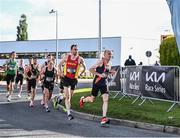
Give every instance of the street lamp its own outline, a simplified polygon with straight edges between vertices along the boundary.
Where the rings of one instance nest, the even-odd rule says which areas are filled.
[[[101,29],[101,0],[99,0],[99,33],[98,46],[98,51],[99,53],[98,58],[101,58],[102,46],[102,42]]]
[[[53,9],[49,12],[51,14],[56,13],[56,66],[58,63],[58,11]]]

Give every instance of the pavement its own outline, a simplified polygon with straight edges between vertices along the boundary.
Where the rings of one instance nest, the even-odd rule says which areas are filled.
[[[126,120],[120,119],[110,118],[112,126],[113,125],[124,126],[129,127],[142,129],[146,130],[155,131],[166,133],[176,134],[176,136],[180,135],[180,128],[176,127],[161,125],[146,123],[139,122]],[[101,117],[99,116],[94,115],[90,114],[86,114],[86,113],[79,112],[72,110],[74,116],[82,119],[94,121],[95,122],[99,122]],[[12,102],[23,102],[27,101],[26,97],[25,93],[20,100],[17,96],[13,96]],[[0,104],[7,104],[7,100],[5,94],[5,93],[0,92]],[[40,100],[42,96],[36,96],[36,100]],[[4,90],[4,85],[1,85],[0,87],[1,91],[3,87]],[[88,86],[89,84],[89,79],[87,82]],[[57,91],[57,87],[55,88],[56,90],[54,91]],[[40,92],[40,87],[38,91]]]

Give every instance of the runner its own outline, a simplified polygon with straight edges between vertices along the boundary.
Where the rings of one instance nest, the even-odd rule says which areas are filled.
[[[44,82],[44,77],[42,76],[40,76],[41,80],[41,85],[43,96],[41,101],[41,105],[44,106],[45,102],[44,88],[43,82],[44,84],[43,80]],[[51,56],[53,55],[48,54],[46,58],[47,58],[47,61],[45,61],[41,68],[41,72],[42,72],[45,67],[47,67],[49,61],[51,61],[53,57]],[[42,74],[43,73],[41,73],[41,74]]]
[[[7,94],[6,96],[9,103],[11,101],[11,97],[13,93],[13,87],[14,87],[13,85],[16,73],[17,68],[17,64],[15,59],[16,57],[16,52],[14,51],[13,52],[12,51],[10,55],[10,59],[8,59],[4,65],[5,66],[6,74],[7,88],[6,86],[7,90]]]
[[[23,60],[24,59],[20,59],[19,61],[19,65],[17,69],[16,82],[15,80],[16,88],[18,87],[18,97],[21,98],[22,87],[23,81],[24,75],[23,77],[24,73]],[[19,87],[18,85],[19,82]]]
[[[67,111],[68,119],[70,120],[74,118],[71,114],[70,110],[71,106],[71,99],[74,92],[74,90],[69,90],[71,89],[77,85],[77,81],[78,75],[82,75],[83,74],[85,70],[85,65],[84,60],[80,55],[79,57],[78,52],[77,45],[72,45],[70,54],[67,54],[61,61],[59,65],[60,77],[63,77],[63,82],[65,97],[65,104]],[[83,68],[80,74],[79,73],[80,65]],[[64,64],[64,72],[62,71],[62,67]]]
[[[57,73],[56,69],[55,69],[53,61],[48,61],[48,63],[47,67],[44,67],[43,71],[42,69],[42,74],[40,75],[42,75],[44,79],[43,83],[44,91],[45,98],[43,99],[45,99],[44,103],[45,103],[46,112],[50,112],[48,105],[49,100],[51,99],[54,86],[54,83]]]
[[[101,120],[101,125],[107,124],[109,123],[109,119],[106,116],[108,108],[108,96],[107,80],[108,74],[113,73],[114,75],[115,71],[111,70],[111,65],[110,67],[109,62],[111,58],[111,51],[109,50],[105,50],[104,53],[104,57],[100,60],[94,65],[90,68],[90,72],[94,74],[95,76],[94,80],[93,81],[93,86],[91,94],[91,96],[87,96],[87,97],[82,96],[79,102],[80,106],[80,108],[83,108],[84,103],[89,102],[89,103],[93,103],[94,102],[96,97],[97,97],[99,90],[101,93],[103,101],[102,110],[102,116],[103,116]]]
[[[39,79],[39,72],[38,67],[37,60],[35,57],[32,61],[31,68],[30,66],[28,73],[27,71],[28,82],[29,82],[28,86],[28,90],[30,90],[31,94],[31,98],[30,102],[29,107],[33,107],[34,105],[34,100],[36,92],[36,85]]]
[[[31,96],[31,90],[29,86],[29,78],[28,73],[30,72],[31,66],[33,63],[33,58],[31,58],[29,59],[29,63],[27,66],[26,64],[25,71],[26,84],[27,98],[29,101],[31,98],[30,94]]]

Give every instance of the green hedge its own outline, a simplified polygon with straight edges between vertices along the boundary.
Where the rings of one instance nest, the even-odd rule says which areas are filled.
[[[180,55],[178,51],[177,43],[176,42],[175,37],[169,37],[171,38],[164,39],[161,44],[160,47],[159,54],[160,52],[160,61],[161,65],[169,65],[176,66],[180,66]]]

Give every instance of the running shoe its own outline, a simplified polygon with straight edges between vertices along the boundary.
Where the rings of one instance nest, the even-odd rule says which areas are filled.
[[[50,110],[47,106],[46,111],[46,112],[50,112]]]
[[[18,97],[21,98],[21,94],[18,94]]]
[[[58,100],[56,95],[53,100],[53,105],[54,109],[58,109]]]
[[[84,104],[83,100],[85,97],[83,95],[80,99],[79,103],[79,107],[82,108],[83,108]]]
[[[30,101],[29,107],[34,107],[34,102],[32,101]]]
[[[110,122],[110,120],[108,118],[104,117],[101,119],[101,125],[105,124],[109,124]]]
[[[70,113],[68,116],[68,120],[70,120],[74,119],[74,118]]]
[[[41,100],[41,105],[44,106],[45,104],[43,100]]]
[[[7,99],[8,102],[11,102],[11,95],[9,95]]]

